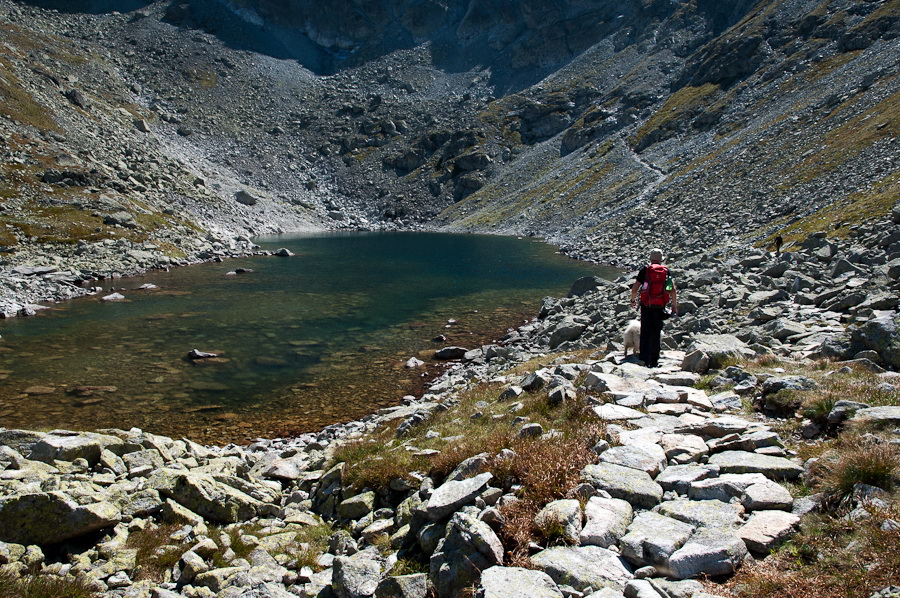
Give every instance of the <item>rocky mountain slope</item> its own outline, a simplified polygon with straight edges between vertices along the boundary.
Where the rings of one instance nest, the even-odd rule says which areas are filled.
[[[858,222],[887,214],[896,198],[900,7],[895,0],[778,0],[730,3],[633,0],[629,2],[444,2],[401,0],[343,4],[325,12],[310,2],[10,2],[0,2],[0,73],[2,160],[0,176],[0,240],[6,265],[57,269],[57,284],[71,285],[85,278],[251,250],[250,235],[266,232],[315,228],[407,228],[424,226],[545,236],[581,258],[631,265],[649,243],[671,247],[676,258],[719,244],[764,242],[779,231],[791,242],[823,229],[840,236]],[[65,290],[21,281],[6,297],[44,300]],[[12,298],[3,311],[16,312]]]

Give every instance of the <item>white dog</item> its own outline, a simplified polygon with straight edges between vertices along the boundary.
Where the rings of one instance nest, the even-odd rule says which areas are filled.
[[[629,348],[632,349],[633,354],[638,354],[640,350],[640,343],[641,323],[637,320],[631,320],[628,324],[624,332],[624,354],[627,358]]]

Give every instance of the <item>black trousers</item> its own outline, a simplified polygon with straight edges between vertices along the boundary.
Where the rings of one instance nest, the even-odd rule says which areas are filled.
[[[641,327],[639,359],[644,362],[646,366],[651,367],[657,366],[659,361],[661,345],[661,334],[663,326],[664,307],[660,306],[647,306],[641,305]]]

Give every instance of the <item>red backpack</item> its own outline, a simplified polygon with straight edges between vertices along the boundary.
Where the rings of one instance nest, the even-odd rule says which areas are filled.
[[[664,266],[660,264],[650,264],[645,271],[645,280],[640,295],[641,304],[649,306],[665,306],[669,300],[669,294],[666,290],[666,284],[668,276],[668,269]]]

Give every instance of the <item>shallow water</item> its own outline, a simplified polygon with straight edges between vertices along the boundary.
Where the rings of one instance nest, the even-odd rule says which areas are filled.
[[[219,443],[293,434],[360,417],[421,390],[424,370],[407,370],[403,363],[413,355],[428,361],[436,348],[451,344],[472,348],[492,340],[537,314],[542,296],[564,294],[575,279],[588,274],[603,275],[611,271],[572,260],[536,240],[489,236],[424,233],[360,233],[356,234],[287,236],[257,240],[265,249],[289,248],[296,256],[237,259],[109,282],[103,294],[55,305],[34,318],[0,321],[0,427],[92,429],[135,426],[157,433]],[[216,359],[191,361],[186,355],[193,349],[220,354]],[[104,302],[99,299],[113,287],[127,297],[123,302]],[[135,290],[145,282],[159,286],[154,290]],[[448,338],[440,343],[431,340],[440,334]],[[241,267],[253,272],[232,274]],[[430,361],[429,372],[441,367]]]

